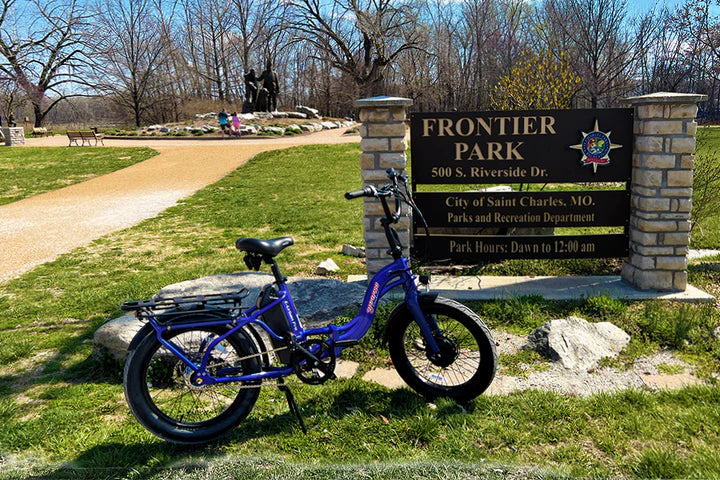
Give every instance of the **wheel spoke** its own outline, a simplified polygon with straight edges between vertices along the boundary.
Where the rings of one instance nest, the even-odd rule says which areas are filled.
[[[446,395],[458,398],[472,398],[486,388],[494,375],[496,358],[489,334],[480,320],[452,305],[452,301],[440,299],[430,304],[420,305],[431,325],[436,324],[439,331],[436,340],[440,350],[434,354],[426,345],[422,331],[409,314],[402,319],[407,323],[398,326],[397,334],[391,337],[391,353],[398,371],[408,384],[422,393],[433,395]],[[485,355],[489,355],[485,366]]]
[[[230,407],[242,391],[240,384],[231,384],[196,386],[192,384],[192,372],[168,350],[161,346],[153,355],[149,362],[147,388],[150,398],[158,410],[167,417],[178,423],[211,421]],[[197,331],[190,331],[177,334],[170,340],[193,361],[199,364],[205,354],[206,349],[217,336],[213,332]],[[226,339],[215,345],[208,362],[207,371],[212,375],[222,367],[232,368],[238,375],[242,373],[242,367],[234,361],[244,355],[236,351],[234,345]],[[168,358],[176,362],[173,368],[167,369]],[[153,374],[161,375],[155,383],[152,379]],[[163,385],[156,385],[159,381]]]

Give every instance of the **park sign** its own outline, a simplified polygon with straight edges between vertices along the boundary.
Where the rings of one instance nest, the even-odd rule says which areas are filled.
[[[417,184],[494,183],[600,182],[629,181],[631,167],[633,109],[588,110],[522,111],[466,113],[418,113],[411,116],[411,146],[413,166],[413,181]]]
[[[633,109],[585,110],[419,113],[411,116],[412,183],[414,199],[424,213],[433,234],[428,239],[415,218],[414,255],[427,260],[449,260],[463,263],[510,258],[560,258],[619,257],[628,255],[629,187],[632,165]],[[542,235],[502,234],[528,228],[601,227],[623,226],[625,233],[586,235]],[[542,191],[487,191],[490,184],[543,184]],[[425,184],[456,186],[454,191],[417,192],[418,186]],[[484,187],[468,191],[471,187],[457,188],[458,183]],[[564,189],[563,184],[583,184]]]

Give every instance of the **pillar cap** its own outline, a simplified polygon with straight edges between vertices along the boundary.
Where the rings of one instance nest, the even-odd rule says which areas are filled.
[[[635,106],[649,104],[693,104],[706,101],[708,96],[704,94],[683,93],[671,92],[658,92],[656,93],[640,96],[630,97],[623,99],[623,102]]]
[[[354,102],[354,106],[359,108],[390,107],[395,107],[400,106],[407,107],[412,105],[412,100],[407,98],[386,96],[377,96],[375,97],[359,99]]]

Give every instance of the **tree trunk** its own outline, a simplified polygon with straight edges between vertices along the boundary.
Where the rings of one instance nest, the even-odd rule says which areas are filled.
[[[33,103],[34,121],[34,127],[41,127],[46,114],[46,112],[43,112],[41,106],[35,103]]]

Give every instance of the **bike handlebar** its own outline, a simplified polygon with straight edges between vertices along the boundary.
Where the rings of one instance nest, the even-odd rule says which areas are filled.
[[[377,190],[373,185],[368,185],[362,188],[364,189],[349,192],[345,193],[345,198],[349,200],[357,198],[366,196],[373,197],[377,195]]]
[[[363,189],[345,193],[345,198],[349,200],[361,197],[376,197],[381,199],[388,221],[396,223],[401,215],[401,195],[399,192],[398,180],[402,181],[407,190],[407,177],[396,173],[394,168],[387,169],[387,176],[392,182],[381,187],[377,187],[370,185],[366,185]],[[386,197],[393,196],[395,200],[395,212],[391,213],[387,205]]]
[[[391,248],[389,251],[395,259],[402,257],[402,247],[398,235],[389,225],[397,223],[401,216],[401,208],[404,201],[415,213],[424,226],[426,234],[429,236],[429,229],[427,223],[412,198],[408,185],[408,176],[396,173],[392,167],[387,170],[387,176],[391,183],[378,187],[371,185],[367,185],[360,190],[353,191],[345,193],[345,198],[349,200],[361,197],[373,197],[378,198],[381,202],[385,216],[380,220]],[[387,197],[394,197],[395,203],[395,211],[391,212],[390,205],[389,207]]]

